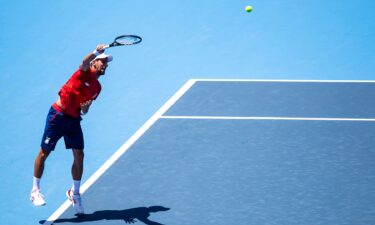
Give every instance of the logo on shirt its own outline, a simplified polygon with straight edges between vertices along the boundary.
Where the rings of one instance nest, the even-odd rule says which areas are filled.
[[[91,85],[87,82],[84,82],[85,86],[89,87]]]

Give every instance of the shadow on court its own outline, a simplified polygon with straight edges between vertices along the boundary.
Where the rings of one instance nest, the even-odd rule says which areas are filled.
[[[62,223],[80,223],[97,221],[102,220],[122,220],[127,223],[134,223],[138,220],[148,225],[163,225],[157,222],[149,220],[150,213],[154,213],[162,211],[167,211],[171,208],[166,208],[162,206],[152,206],[150,207],[141,207],[122,210],[105,210],[97,211],[91,214],[86,214],[82,216],[78,217],[62,219],[55,220],[53,224]],[[46,221],[44,219],[38,223],[42,224]]]

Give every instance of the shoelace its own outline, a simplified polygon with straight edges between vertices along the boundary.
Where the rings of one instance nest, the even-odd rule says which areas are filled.
[[[68,193],[70,197],[70,199],[73,203],[75,205],[78,203],[78,205],[81,205],[80,197],[81,199],[80,195],[75,195],[72,190],[69,190],[69,193]],[[77,200],[78,198],[78,201]]]
[[[40,191],[35,191],[33,193],[37,192],[36,193],[36,195],[39,197],[44,197],[43,193],[42,195]]]

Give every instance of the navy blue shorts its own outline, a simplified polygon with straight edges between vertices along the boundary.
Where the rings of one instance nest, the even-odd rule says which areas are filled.
[[[76,118],[69,116],[65,115],[51,107],[47,116],[45,128],[41,144],[41,148],[45,151],[50,151],[54,150],[57,143],[60,138],[64,136],[65,145],[67,149],[84,149],[84,144],[83,135],[80,123],[81,118]]]

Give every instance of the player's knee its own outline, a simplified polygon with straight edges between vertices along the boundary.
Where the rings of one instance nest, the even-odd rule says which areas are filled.
[[[48,151],[41,149],[39,153],[39,158],[44,161],[46,160],[50,153],[50,151]]]

